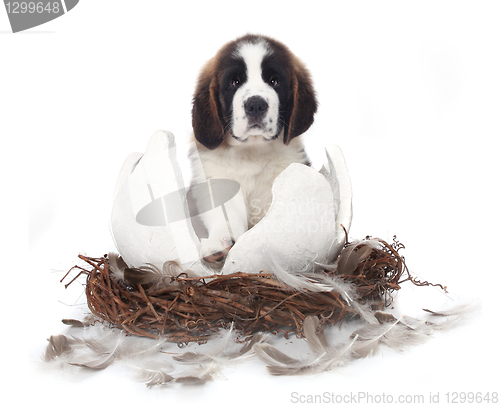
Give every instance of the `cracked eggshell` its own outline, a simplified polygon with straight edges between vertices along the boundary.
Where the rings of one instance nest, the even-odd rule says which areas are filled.
[[[161,268],[166,261],[174,260],[191,266],[199,260],[197,243],[197,239],[188,217],[169,223],[168,212],[165,207],[163,198],[169,194],[179,194],[179,200],[185,207],[178,210],[188,213],[185,195],[185,190],[182,175],[175,154],[175,138],[170,132],[156,131],[151,137],[144,154],[134,153],[127,158],[121,169],[116,185],[110,223],[110,229],[116,248],[129,267],[138,267],[149,263]],[[156,201],[160,210],[150,224],[141,224],[138,220],[138,213],[148,205]]]
[[[351,185],[343,155],[338,145],[326,148],[327,162],[319,172],[300,164],[292,164],[277,177],[273,185],[273,199],[267,215],[250,230],[240,237],[229,253],[222,271],[223,274],[229,274],[239,271],[254,273],[264,270],[272,272],[274,267],[278,266],[285,270],[294,271],[313,271],[315,262],[324,263],[337,257],[345,242],[345,233],[343,227],[349,232],[352,216],[352,198]]]

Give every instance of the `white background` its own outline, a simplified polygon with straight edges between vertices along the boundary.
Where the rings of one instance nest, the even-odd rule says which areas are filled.
[[[498,249],[498,139],[500,135],[500,5],[493,1],[267,1],[263,2],[83,0],[65,16],[25,32],[12,35],[5,11],[0,10],[0,124],[4,213],[3,256],[6,261],[2,289],[3,337],[7,338],[2,369],[21,368],[10,376],[18,397],[32,402],[49,401],[52,405],[123,404],[182,401],[186,404],[292,405],[291,393],[308,394],[364,392],[398,395],[439,393],[444,404],[446,392],[499,392],[497,343]],[[410,268],[419,278],[448,285],[448,296],[436,290],[405,285],[397,297],[399,312],[418,315],[418,308],[448,306],[481,297],[483,310],[450,332],[437,334],[427,343],[400,354],[389,350],[335,371],[311,377],[271,377],[257,361],[224,372],[227,379],[199,387],[176,386],[152,390],[113,369],[96,373],[60,374],[40,368],[38,361],[49,336],[66,332],[60,320],[73,314],[73,304],[85,303],[81,287],[68,292],[58,280],[76,262],[79,252],[98,257],[114,248],[107,227],[115,179],[125,157],[132,151],[143,151],[151,134],[159,128],[172,131],[180,143],[189,137],[191,99],[198,71],[222,44],[248,32],[267,34],[287,44],[311,69],[320,104],[315,124],[303,138],[316,167],[323,162],[323,146],[331,142],[342,147],[353,183],[354,209],[351,239],[370,235],[391,241],[394,234],[407,246],[403,253]],[[29,262],[25,253],[28,205],[29,209]]]

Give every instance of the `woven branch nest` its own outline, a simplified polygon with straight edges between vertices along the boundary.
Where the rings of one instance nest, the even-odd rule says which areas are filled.
[[[257,274],[241,273],[192,278],[182,274],[171,278],[171,284],[159,289],[151,284],[132,284],[114,279],[111,274],[108,257],[94,258],[79,255],[87,264],[87,268],[76,266],[70,270],[78,269],[79,273],[67,286],[71,284],[82,273],[86,274],[86,293],[89,309],[100,320],[105,321],[134,335],[155,338],[163,334],[168,340],[182,344],[190,342],[204,342],[220,329],[232,324],[246,337],[259,331],[282,332],[287,337],[292,332],[301,338],[303,322],[307,316],[315,316],[319,318],[321,326],[339,324],[347,318],[358,315],[356,309],[346,302],[340,293],[335,291],[321,292],[294,289],[277,280],[273,274],[263,271]],[[324,273],[350,283],[354,286],[358,295],[358,302],[369,304],[376,310],[392,305],[392,292],[400,289],[400,284],[407,280],[421,286],[434,284],[416,281],[409,273],[403,257],[398,253],[404,246],[396,240],[391,244],[379,239],[367,238],[361,242],[346,244],[334,266],[325,268]],[[374,246],[373,241],[380,243]]]

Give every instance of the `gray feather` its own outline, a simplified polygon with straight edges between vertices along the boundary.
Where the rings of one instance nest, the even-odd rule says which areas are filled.
[[[376,242],[376,244],[368,243],[373,241],[369,240],[365,241],[360,241],[356,243],[353,243],[346,248],[341,254],[339,258],[338,265],[337,269],[339,274],[344,275],[351,275],[355,271],[359,264],[361,262],[367,259],[373,250],[371,246],[376,247],[380,247],[380,243]]]
[[[199,385],[204,384],[209,381],[212,380],[212,376],[208,374],[207,375],[199,376],[195,376],[191,375],[187,376],[182,376],[175,379],[176,382],[178,383],[194,385]]]
[[[72,365],[98,370],[106,368],[114,362],[117,357],[117,351],[120,345],[123,335],[120,334],[117,339],[113,347],[109,349],[103,346],[98,341],[84,341],[85,345],[92,351],[82,355],[73,357],[68,363]]]
[[[62,321],[61,322],[66,325],[72,326],[73,327],[82,328],[89,325],[85,325],[82,321],[74,319],[62,319]]]
[[[107,258],[108,256],[108,262],[111,274],[116,280],[124,280],[124,270],[128,267],[121,256],[118,254],[113,252],[109,252]]]
[[[169,374],[174,368],[170,365],[166,365],[154,361],[146,363],[146,367],[132,366],[139,370],[139,374],[136,376],[139,381],[146,382],[147,387],[158,386],[166,384],[174,380],[174,377]]]
[[[252,351],[254,345],[265,341],[268,339],[268,335],[266,335],[261,333],[257,333],[252,336],[252,338],[248,341],[239,349],[235,355],[235,357],[239,357],[247,354]]]
[[[317,316],[312,317],[308,317],[304,320],[303,327],[303,334],[306,339],[309,346],[315,353],[324,353],[328,346],[325,335],[322,329],[320,333],[316,333],[319,326],[319,320]]]
[[[170,382],[174,380],[172,376],[162,371],[156,371],[145,369],[144,368],[144,372],[137,378],[140,380],[146,382],[147,387],[151,387],[156,386],[163,385]]]
[[[105,368],[112,364],[115,360],[115,354],[109,354],[107,355],[97,355],[93,357],[89,355],[76,359],[77,360],[68,364],[81,367],[91,368],[90,369],[100,370]]]
[[[299,360],[292,358],[280,351],[272,345],[265,343],[257,344],[253,347],[254,352],[262,359],[268,363],[272,366],[289,367],[298,366],[302,363]]]
[[[63,335],[58,335],[52,336],[48,339],[49,342],[46,349],[44,356],[42,357],[44,361],[48,362],[55,359],[63,357],[72,352],[72,346],[76,343],[84,343],[81,340],[70,337]]]
[[[335,367],[340,366],[348,362],[351,358],[352,348],[358,337],[356,337],[346,344],[341,344],[340,346],[330,347],[327,352],[312,360],[307,361],[294,365],[271,365],[266,367],[271,375],[300,375],[317,373],[330,370]]]
[[[386,323],[389,322],[396,322],[397,320],[393,315],[389,313],[385,313],[380,311],[378,311],[374,313],[374,316],[380,324]]]
[[[192,364],[195,363],[200,363],[212,360],[212,357],[204,354],[200,354],[195,352],[185,352],[185,353],[173,356],[172,358],[177,361],[179,362]]]
[[[147,284],[152,283],[157,288],[167,287],[172,284],[172,278],[186,271],[180,264],[175,261],[169,261],[164,263],[161,270],[153,264],[149,264],[136,268],[124,268],[124,279],[131,284]]]

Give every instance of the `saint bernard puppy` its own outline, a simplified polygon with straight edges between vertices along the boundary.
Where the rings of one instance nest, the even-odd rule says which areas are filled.
[[[214,213],[201,215],[209,237],[201,239],[200,256],[208,263],[221,263],[238,237],[261,220],[269,208],[272,198],[271,187],[276,177],[292,163],[310,164],[299,136],[311,127],[317,107],[317,102],[309,73],[302,62],[283,44],[273,39],[258,35],[246,35],[223,46],[213,58],[202,69],[193,98],[192,121],[196,151],[192,149],[191,158],[194,184],[213,179],[227,179],[239,182],[246,208],[226,207],[225,211],[230,212],[231,226],[227,227],[228,212],[224,218]]]

